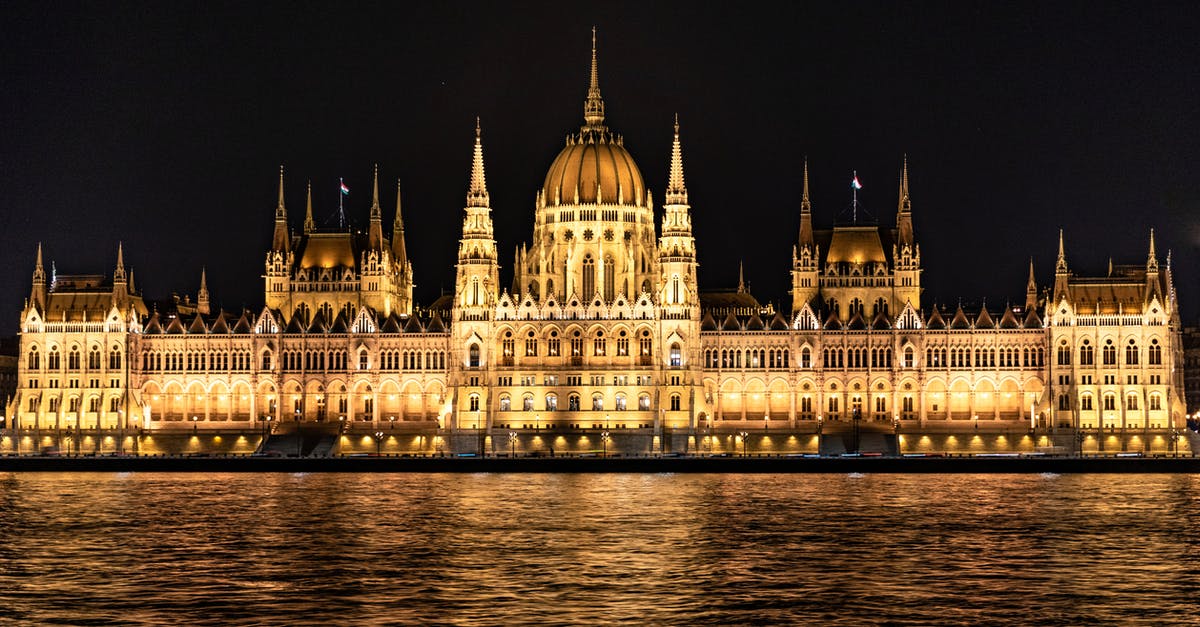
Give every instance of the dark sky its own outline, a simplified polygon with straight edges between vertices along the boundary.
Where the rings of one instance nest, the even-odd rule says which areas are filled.
[[[1051,281],[1058,228],[1065,228],[1069,263],[1078,273],[1103,273],[1110,255],[1118,263],[1145,263],[1149,228],[1156,227],[1160,254],[1172,248],[1185,321],[1196,321],[1200,299],[1196,270],[1200,257],[1200,9],[1193,3],[904,3],[704,7],[702,3],[401,3],[342,6],[172,3],[59,6],[8,3],[0,17],[0,188],[4,189],[0,295],[1,333],[14,332],[39,240],[61,273],[111,273],[119,239],[142,289],[150,298],[195,291],[204,264],[215,301],[227,309],[261,306],[263,258],[270,241],[278,166],[286,166],[288,208],[295,228],[302,221],[305,179],[313,180],[318,221],[336,213],[338,176],[353,189],[346,212],[355,224],[366,223],[372,163],[380,163],[388,226],[396,177],[403,181],[405,218],[419,301],[428,302],[452,282],[476,116],[482,116],[485,154],[503,277],[509,277],[513,248],[532,232],[534,196],[566,135],[581,124],[592,25],[599,27],[601,84],[610,127],[623,135],[658,203],[667,178],[672,115],[679,113],[704,288],[735,286],[740,258],[756,296],[786,305],[791,249],[796,239],[801,163],[808,156],[817,228],[827,227],[849,203],[849,175],[857,169],[864,208],[893,225],[900,162],[908,154],[917,238],[923,249],[925,303],[1023,301],[1028,259],[1033,256],[1041,284]]]

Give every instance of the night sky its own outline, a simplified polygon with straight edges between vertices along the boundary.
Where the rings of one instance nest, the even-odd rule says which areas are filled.
[[[151,298],[195,292],[203,264],[215,304],[230,310],[261,307],[263,259],[270,242],[278,166],[285,165],[288,214],[296,230],[303,219],[305,181],[312,179],[318,223],[336,215],[339,176],[353,189],[346,210],[352,224],[366,226],[373,163],[381,167],[385,229],[390,229],[396,177],[402,180],[407,238],[420,302],[427,303],[453,284],[455,252],[466,194],[476,114],[482,118],[484,148],[504,284],[510,284],[513,248],[532,233],[534,196],[565,137],[581,125],[593,24],[599,28],[600,80],[609,126],[623,136],[659,204],[667,178],[673,114],[678,113],[704,289],[735,286],[739,259],[756,296],[786,308],[791,251],[797,237],[801,163],[808,157],[816,227],[826,229],[849,204],[851,171],[859,172],[862,206],[891,227],[902,155],[908,155],[916,234],[923,253],[925,304],[1022,302],[1029,257],[1043,286],[1052,281],[1057,229],[1065,228],[1068,262],[1077,274],[1104,274],[1110,255],[1116,263],[1145,263],[1149,228],[1157,228],[1160,258],[1171,248],[1185,322],[1200,314],[1200,176],[1200,11],[1195,3],[987,3],[906,3],[703,7],[701,3],[401,3],[354,6],[156,3],[148,6],[6,4],[0,19],[0,185],[4,190],[0,335],[15,332],[39,240],[60,273],[112,273],[118,240],[143,292]]]

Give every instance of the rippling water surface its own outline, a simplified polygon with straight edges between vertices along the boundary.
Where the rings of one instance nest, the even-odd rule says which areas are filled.
[[[23,624],[623,624],[970,624],[1003,622],[1027,624],[1196,624],[1200,603],[1200,477],[1156,475],[549,475],[143,474],[0,474],[0,619]]]

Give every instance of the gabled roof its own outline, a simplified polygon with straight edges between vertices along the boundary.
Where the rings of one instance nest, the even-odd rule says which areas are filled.
[[[717,324],[710,311],[706,311],[704,316],[701,321],[701,331],[713,331],[718,329]]]
[[[855,313],[847,324],[847,329],[852,330],[866,330],[867,325],[860,312],[855,312]]]
[[[842,326],[841,322],[834,311],[831,311],[824,324],[823,328],[827,330],[840,330]]]
[[[243,311],[242,315],[234,326],[233,333],[238,334],[248,334],[253,332],[253,325],[250,320],[246,311]]]
[[[230,332],[227,322],[226,323],[227,314],[222,311],[217,314],[210,329],[210,333],[217,334],[229,334]]]
[[[426,333],[443,333],[447,331],[438,311],[434,311],[433,315],[426,327]]]
[[[143,330],[143,334],[159,334],[163,333],[163,329],[161,325],[159,314],[155,311],[150,318]]]
[[[422,333],[424,330],[419,320],[416,316],[411,316],[404,326],[403,333]]]
[[[328,324],[322,311],[319,308],[314,314],[311,322],[308,326],[307,332],[312,333],[322,333],[328,330]]]
[[[346,312],[343,309],[336,317],[333,323],[328,330],[329,333],[347,333],[349,328]]]
[[[187,333],[192,334],[206,334],[208,329],[201,315],[196,315],[193,319],[187,330]]]
[[[932,314],[926,322],[926,327],[930,329],[946,329],[946,324],[936,306],[932,310]]]
[[[1010,329],[1019,328],[1020,324],[1016,319],[1011,307],[1007,307],[998,327],[1004,329]]]
[[[950,328],[955,329],[969,329],[971,326],[970,322],[967,318],[960,303],[955,314],[950,323]]]
[[[984,329],[990,329],[995,327],[994,323],[988,311],[984,307],[980,312],[975,321],[975,328]]]
[[[741,330],[741,326],[733,312],[731,310],[722,324],[722,330],[735,331]]]
[[[789,324],[778,311],[769,324],[771,330],[785,330],[789,329]]]
[[[1041,328],[1043,324],[1035,309],[1030,308],[1025,318],[1024,323],[1024,328]]]
[[[400,333],[402,330],[402,321],[396,312],[392,312],[392,315],[388,316],[381,326],[381,333]]]
[[[746,324],[746,330],[765,330],[765,325],[764,323],[757,313],[754,313],[749,319]]]
[[[300,315],[293,315],[284,331],[285,333],[292,334],[304,333],[306,330],[302,323]]]
[[[170,334],[183,334],[186,332],[179,317],[173,317],[165,330],[165,333]]]
[[[871,326],[872,329],[881,330],[886,330],[891,329],[892,325],[887,315],[880,311],[872,321]]]

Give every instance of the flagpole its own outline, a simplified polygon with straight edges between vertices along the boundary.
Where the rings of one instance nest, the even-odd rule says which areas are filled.
[[[345,194],[344,190],[346,189],[343,178],[339,176],[339,191],[338,195],[339,199],[339,229],[345,229],[344,210],[343,204]]]
[[[854,224],[857,224],[857,179],[856,170],[853,171],[852,198],[852,220]]]

